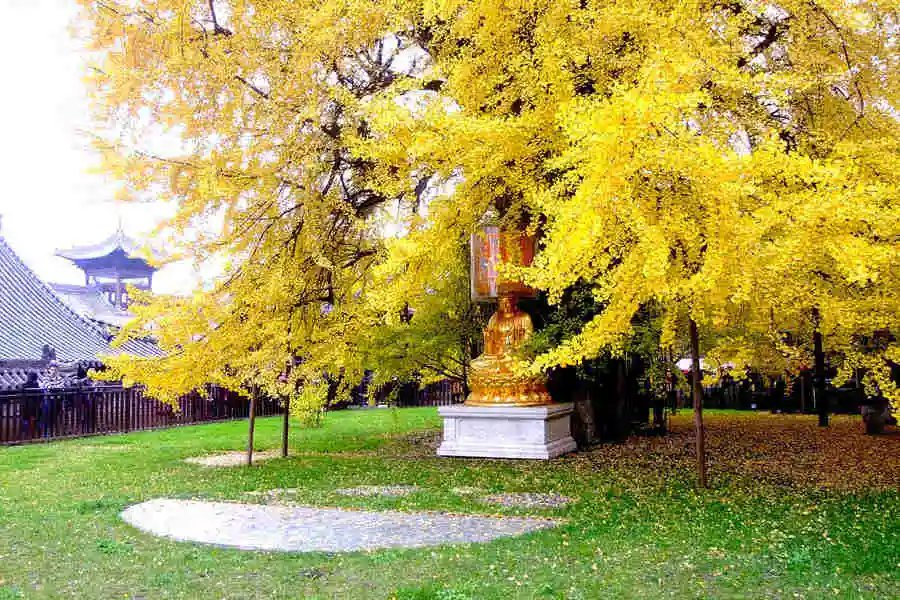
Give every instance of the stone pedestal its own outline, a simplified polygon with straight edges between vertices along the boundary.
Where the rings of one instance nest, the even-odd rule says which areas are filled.
[[[574,408],[571,403],[531,407],[479,406],[456,405],[440,407],[439,412],[444,421],[443,442],[436,453],[440,456],[541,459],[549,459],[575,450],[577,446],[571,435],[570,418]]]

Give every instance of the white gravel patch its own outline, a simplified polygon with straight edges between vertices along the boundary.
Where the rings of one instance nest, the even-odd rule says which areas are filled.
[[[572,502],[571,498],[566,497],[559,494],[551,493],[527,493],[506,493],[489,495],[480,500],[484,503],[493,504],[506,507],[527,508],[561,508]]]
[[[388,497],[398,497],[407,496],[419,491],[418,486],[410,485],[391,485],[387,486],[362,486],[350,488],[335,489],[335,493],[345,496],[356,497],[371,497],[375,496]]]
[[[143,531],[172,539],[250,550],[305,552],[338,552],[371,550],[399,547],[422,547],[446,544],[488,542],[500,537],[514,536],[557,526],[560,521],[519,517],[462,516],[428,512],[412,513],[393,511],[359,511],[331,508],[297,507],[169,499],[156,499],[126,508],[121,515],[125,521]]]
[[[246,465],[246,451],[235,451],[219,454],[186,458],[185,462],[192,464],[208,467],[234,467]],[[266,451],[255,451],[253,455],[253,463],[279,458],[281,454],[280,450],[268,450]]]
[[[247,497],[248,501],[257,504],[296,505],[298,502],[297,498],[299,490],[295,488],[274,488],[276,489],[249,491],[242,494]]]
[[[468,486],[460,486],[458,487],[451,488],[451,492],[454,494],[464,496],[476,495],[482,492],[480,488]]]

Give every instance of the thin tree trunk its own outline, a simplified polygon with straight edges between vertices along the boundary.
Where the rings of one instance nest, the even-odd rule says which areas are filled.
[[[692,368],[692,378],[694,415],[698,485],[702,488],[708,488],[706,462],[705,433],[702,410],[703,394],[701,376],[699,350],[699,340],[696,322],[691,317],[689,321]]]
[[[626,368],[626,364],[624,359],[617,359],[616,391],[614,409],[614,438],[617,440],[624,440],[629,434],[629,424],[626,415],[626,409],[628,402],[628,382]]]
[[[246,466],[252,466],[254,442],[257,396],[258,390],[254,385],[250,398],[249,413],[248,434],[247,457]]]
[[[813,309],[813,319],[815,330],[813,335],[814,351],[814,373],[813,386],[816,399],[816,406],[818,414],[818,423],[820,427],[827,427],[829,424],[829,408],[826,393],[825,361],[822,336],[818,328],[819,314],[818,309]]]
[[[805,372],[801,372],[799,379],[800,381],[800,410],[801,414],[805,414],[807,409],[806,406],[806,376]]]
[[[284,409],[282,433],[282,438],[281,453],[282,457],[287,457],[289,452],[288,448],[290,415],[290,397],[286,396],[284,403]]]

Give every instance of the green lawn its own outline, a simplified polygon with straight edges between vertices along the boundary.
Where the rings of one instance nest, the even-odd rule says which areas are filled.
[[[294,430],[290,443],[295,456],[247,468],[207,469],[182,462],[183,457],[241,448],[247,424],[236,422],[0,449],[0,598],[393,598],[653,598],[668,597],[877,598],[900,597],[900,492],[888,485],[898,474],[831,488],[791,476],[790,456],[822,451],[832,438],[839,449],[834,460],[852,460],[853,447],[873,461],[900,448],[897,437],[865,438],[848,417],[827,432],[815,431],[814,418],[711,414],[708,418],[713,456],[713,490],[695,493],[689,465],[689,415],[678,415],[670,438],[642,439],[551,462],[438,459],[429,444],[439,423],[435,409],[344,411],[329,415],[323,429]],[[503,514],[539,514],[567,519],[560,528],[487,544],[330,555],[250,552],[167,541],[134,530],[119,519],[119,512],[130,504],[157,497],[243,499],[246,491],[298,487],[300,502],[313,505]],[[548,511],[495,508],[481,504],[461,487],[490,491],[554,491],[577,499],[569,508]],[[348,498],[333,493],[335,488],[371,484],[416,484],[422,492],[398,499]],[[775,469],[751,470],[767,452],[749,429],[764,437],[773,432],[773,453],[793,448]],[[263,419],[258,424],[257,448],[277,448],[279,419]],[[893,457],[879,468],[896,469]],[[733,450],[746,442],[746,457]]]

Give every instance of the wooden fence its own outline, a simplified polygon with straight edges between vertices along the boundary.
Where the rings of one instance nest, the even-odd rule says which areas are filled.
[[[465,395],[462,383],[458,381],[444,380],[426,385],[420,388],[414,384],[406,385],[398,391],[396,398],[396,405],[403,407],[445,406],[465,402]]]
[[[0,392],[0,445],[6,445],[37,441],[153,429],[205,422],[246,418],[249,412],[249,400],[233,392],[216,387],[211,388],[206,398],[195,392],[178,400],[178,409],[149,397],[139,388],[124,388],[120,386],[108,386],[70,389]],[[269,416],[282,413],[282,409],[277,401],[261,398],[257,411],[258,416]]]

